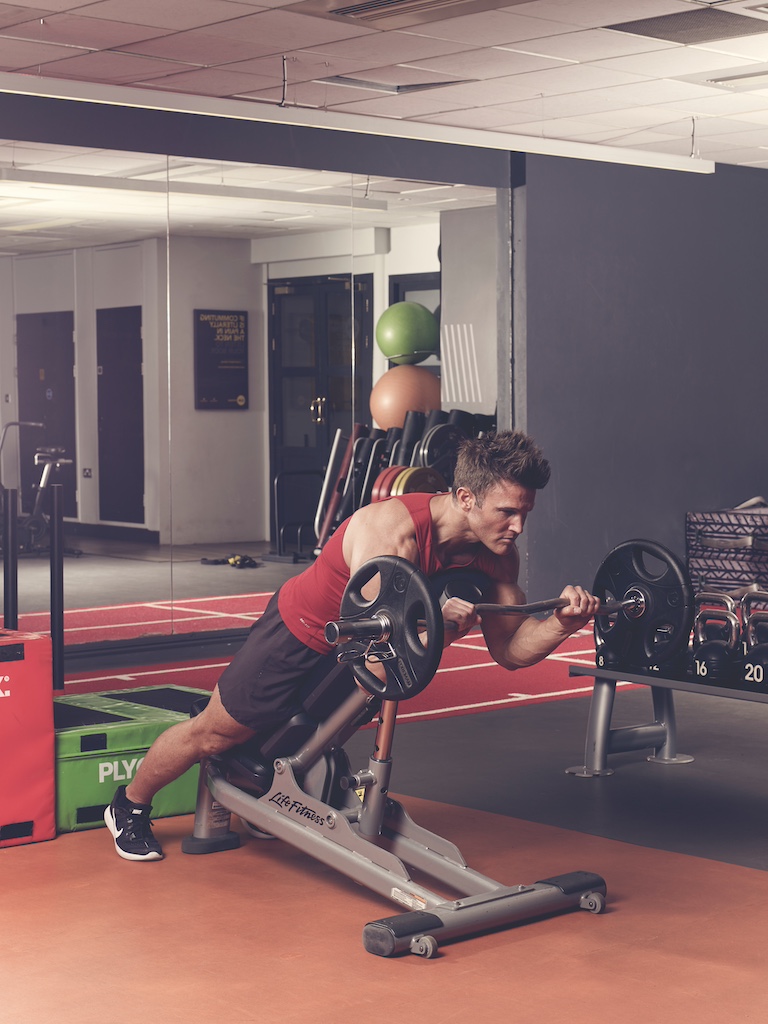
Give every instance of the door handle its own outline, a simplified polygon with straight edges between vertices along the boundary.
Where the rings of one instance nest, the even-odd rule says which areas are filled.
[[[316,424],[324,424],[326,420],[325,412],[326,414],[327,396],[317,396],[310,404],[309,410],[310,410],[311,421]]]

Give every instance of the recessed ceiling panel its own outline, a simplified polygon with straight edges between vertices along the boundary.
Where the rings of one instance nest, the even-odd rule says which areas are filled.
[[[611,29],[688,45],[744,36],[755,35],[768,32],[767,22],[722,10],[705,7],[691,11],[604,26]]]

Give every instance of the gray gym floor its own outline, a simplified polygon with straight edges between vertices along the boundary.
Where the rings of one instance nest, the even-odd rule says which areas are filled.
[[[676,692],[678,749],[696,758],[691,764],[665,765],[646,762],[648,750],[609,756],[613,776],[586,779],[566,774],[566,767],[583,764],[589,698],[568,699],[434,721],[399,723],[396,735],[391,791],[483,810],[648,847],[768,870],[768,705]],[[622,691],[617,697],[613,726],[635,725],[653,720],[649,690]],[[371,751],[373,732],[359,731],[347,747],[355,769],[365,762]]]

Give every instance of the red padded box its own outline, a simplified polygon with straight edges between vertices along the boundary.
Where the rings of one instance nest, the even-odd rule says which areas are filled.
[[[55,739],[53,719],[52,654],[50,638],[43,635],[0,630],[0,848],[52,839],[56,835],[55,812]]]

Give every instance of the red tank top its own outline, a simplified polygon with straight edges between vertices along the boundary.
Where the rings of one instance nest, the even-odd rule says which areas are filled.
[[[349,522],[348,518],[331,536],[315,562],[302,573],[286,581],[279,590],[278,607],[285,625],[302,643],[319,653],[327,654],[333,649],[324,639],[325,623],[339,618],[342,595],[351,575],[342,552],[343,539]],[[400,501],[405,505],[413,521],[419,558],[418,567],[425,575],[432,576],[444,569],[435,552],[430,505],[433,494],[413,493],[389,499]],[[495,560],[490,552],[482,551],[465,565],[494,576]]]

